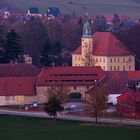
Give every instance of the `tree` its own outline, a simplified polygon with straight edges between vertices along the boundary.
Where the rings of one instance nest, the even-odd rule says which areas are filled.
[[[5,58],[7,63],[11,63],[9,62],[12,61],[14,62],[19,60],[19,54],[20,56],[23,52],[22,47],[20,45],[20,40],[21,42],[20,38],[21,39],[19,35],[13,30],[9,30],[11,31],[7,33],[6,39],[5,54]]]
[[[57,112],[59,112],[63,111],[63,108],[59,99],[58,100],[56,96],[53,96],[49,98],[48,102],[44,104],[44,109],[51,117],[52,115],[54,119],[57,115]]]
[[[63,103],[67,102],[68,98],[69,88],[65,87],[63,84],[58,82],[59,83],[54,83],[50,86],[51,87],[47,89],[46,99],[47,98],[48,99],[54,96],[56,96],[59,101],[60,99],[61,104],[65,104]]]
[[[98,118],[102,113],[102,112],[107,106],[108,95],[104,87],[100,85],[98,85],[90,91],[87,96],[86,101],[86,111],[90,116],[95,117],[95,121],[96,123],[98,122]]]
[[[48,38],[47,40],[41,51],[40,60],[41,64],[44,66],[51,66],[52,64],[52,60],[51,47],[50,41]]]
[[[4,28],[1,24],[0,26],[0,63],[5,63],[5,59],[4,55],[5,51],[5,30],[2,28]]]
[[[44,109],[49,115],[54,117],[54,119],[57,115],[57,112],[61,112],[63,109],[62,103],[63,104],[67,101],[68,97],[69,89],[63,86],[64,85],[60,83],[56,83],[52,85],[51,84],[50,88],[48,88],[46,95],[46,103],[44,105]]]

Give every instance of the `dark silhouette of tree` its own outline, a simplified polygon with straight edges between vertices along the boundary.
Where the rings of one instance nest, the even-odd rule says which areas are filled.
[[[40,60],[41,64],[44,66],[51,66],[53,62],[52,58],[51,47],[52,47],[50,43],[50,41],[48,38],[47,40],[41,51]]]
[[[11,63],[9,62],[12,61],[14,62],[19,60],[19,54],[20,56],[23,52],[22,48],[20,44],[21,39],[19,35],[13,30],[10,30],[7,34],[6,39],[5,54],[5,58],[7,63]]]
[[[63,108],[59,99],[56,98],[56,96],[52,96],[54,97],[49,98],[47,103],[44,104],[44,110],[51,116],[53,116],[54,120],[57,115],[57,112],[59,112],[63,111]]]
[[[5,51],[5,33],[2,25],[0,25],[0,63],[5,63],[4,53]]]

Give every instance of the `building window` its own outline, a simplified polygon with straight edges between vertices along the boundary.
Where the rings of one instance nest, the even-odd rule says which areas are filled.
[[[131,70],[131,66],[129,66],[129,70]]]
[[[77,59],[80,60],[80,57]]]
[[[105,62],[105,59],[103,59],[103,62]]]
[[[118,65],[118,67],[118,72],[120,69]]]
[[[125,58],[123,58],[123,62],[125,62]]]
[[[112,63],[112,59],[110,59],[111,64]]]
[[[120,61],[118,57],[118,62],[120,62]]]
[[[78,87],[74,86],[74,90],[78,89],[76,88]]]
[[[9,96],[5,96],[5,100],[7,101],[11,99],[10,98]]]
[[[112,66],[110,66],[110,71],[112,71]]]
[[[96,62],[98,62],[98,58],[96,58]]]
[[[77,56],[75,56],[75,60],[77,60]]]
[[[116,70],[116,66],[114,66],[114,70]]]
[[[114,62],[116,62],[116,58],[114,58]]]
[[[102,62],[102,59],[100,57],[100,62]]]

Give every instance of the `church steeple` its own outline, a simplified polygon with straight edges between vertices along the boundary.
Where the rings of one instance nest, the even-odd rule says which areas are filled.
[[[89,22],[90,21],[86,21],[83,28],[83,38],[92,38],[91,31],[91,26]]]

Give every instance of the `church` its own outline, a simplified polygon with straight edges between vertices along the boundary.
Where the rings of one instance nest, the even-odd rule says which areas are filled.
[[[97,32],[93,35],[92,36],[91,30],[91,26],[89,22],[87,21],[86,21],[83,28],[83,35],[81,39],[81,46],[75,50],[72,54],[72,66],[99,66],[105,71],[135,71],[135,55],[131,52],[129,51],[127,47],[110,32]]]

